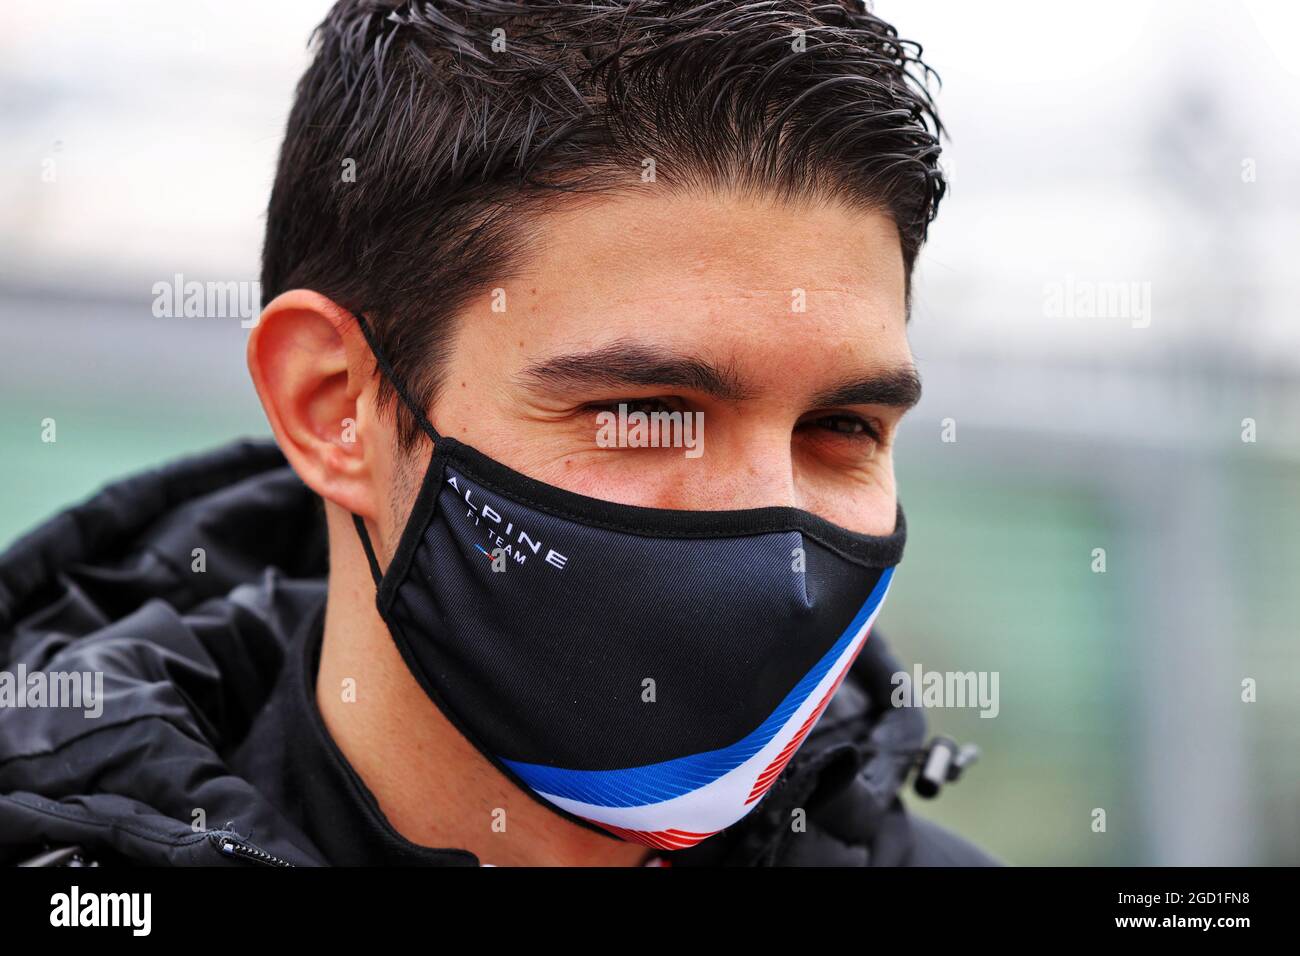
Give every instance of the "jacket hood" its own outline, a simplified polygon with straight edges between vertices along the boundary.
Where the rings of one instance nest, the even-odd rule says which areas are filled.
[[[326,597],[327,539],[322,507],[270,441],[246,440],[117,482],[48,521],[0,554],[0,672],[103,673],[102,713],[95,717],[75,708],[0,707],[0,863],[14,862],[58,844],[77,844],[103,856],[156,864],[233,862],[230,845],[246,846],[300,865],[324,864],[319,851],[251,782],[238,776],[227,762],[271,692],[295,628],[322,605]],[[695,847],[671,854],[674,865],[898,864],[913,853],[918,836],[897,795],[924,742],[925,722],[920,709],[888,707],[891,675],[902,669],[878,633],[873,633],[814,729],[759,805],[736,825]],[[791,840],[793,809],[807,810],[807,832]]]

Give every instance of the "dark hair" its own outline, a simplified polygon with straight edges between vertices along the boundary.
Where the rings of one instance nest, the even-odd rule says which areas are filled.
[[[938,161],[942,128],[928,90],[934,74],[920,59],[921,50],[855,0],[594,0],[590,2],[471,0],[339,0],[313,35],[314,59],[297,87],[267,214],[262,281],[265,302],[289,288],[308,287],[370,317],[379,342],[412,395],[427,408],[438,395],[451,318],[486,287],[498,285],[520,266],[538,216],[553,204],[580,201],[579,194],[643,190],[643,159],[653,157],[655,189],[761,192],[780,198],[822,197],[889,212],[898,227],[909,291],[912,266],[946,186]],[[403,449],[413,447],[419,429],[403,409],[398,430]],[[395,394],[386,380],[378,392],[381,409],[391,405]]]

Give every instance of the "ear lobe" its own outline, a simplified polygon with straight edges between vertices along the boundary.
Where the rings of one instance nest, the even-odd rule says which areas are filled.
[[[382,428],[372,415],[374,388],[347,321],[347,312],[327,298],[307,290],[291,290],[268,304],[250,334],[247,352],[249,370],[277,442],[300,478],[323,498],[352,513],[373,518],[376,514],[375,450],[383,445]]]

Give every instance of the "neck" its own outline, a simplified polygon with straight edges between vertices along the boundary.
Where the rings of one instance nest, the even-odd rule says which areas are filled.
[[[389,823],[405,839],[424,847],[468,849],[483,862],[503,866],[638,866],[652,856],[650,849],[593,832],[564,818],[523,791],[471,745],[425,693],[409,671],[374,605],[374,589],[358,545],[348,557],[333,554],[340,536],[332,533],[330,586],[316,691],[316,702],[328,730],[347,760],[372,792]]]

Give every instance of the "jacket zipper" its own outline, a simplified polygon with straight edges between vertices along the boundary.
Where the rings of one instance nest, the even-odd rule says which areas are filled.
[[[212,831],[209,835],[209,840],[220,853],[226,856],[275,867],[291,867],[295,865],[247,842],[231,836],[221,831]]]

